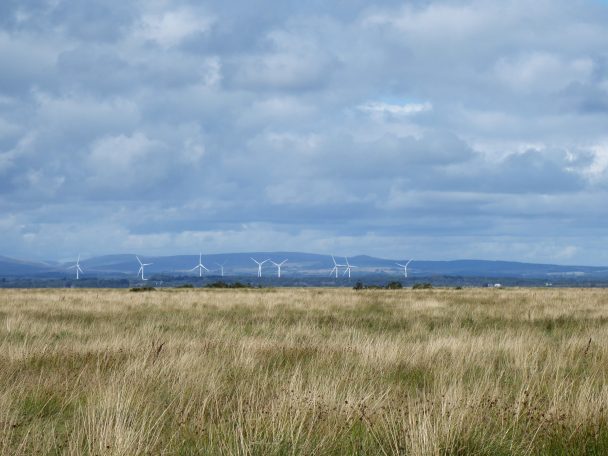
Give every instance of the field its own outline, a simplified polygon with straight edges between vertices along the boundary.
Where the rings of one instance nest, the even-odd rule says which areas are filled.
[[[305,455],[381,454],[448,455],[608,454],[608,290],[506,289],[361,291],[330,289],[277,289],[273,290],[166,290],[138,293],[121,290],[1,290],[0,295],[0,454],[140,455],[182,454]]]

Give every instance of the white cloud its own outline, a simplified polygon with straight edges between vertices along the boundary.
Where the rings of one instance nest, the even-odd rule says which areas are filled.
[[[359,106],[359,110],[373,114],[387,114],[397,116],[408,116],[432,110],[432,105],[430,102],[420,103],[408,103],[401,105],[382,102],[368,102]]]
[[[557,91],[575,82],[587,82],[592,75],[594,68],[593,61],[589,58],[583,57],[571,59],[566,59],[553,53],[539,52],[537,53],[527,53],[514,57],[499,59],[494,68],[495,76],[505,85],[515,90],[536,91]]]
[[[492,6],[484,8],[477,8],[473,5],[465,3],[451,4],[436,2],[422,7],[407,5],[397,11],[380,11],[369,14],[363,20],[364,26],[382,26],[389,25],[405,33],[428,39],[437,40],[447,37],[454,39],[470,37],[489,26],[488,22],[492,11]]]
[[[144,15],[136,32],[136,36],[140,36],[144,39],[156,42],[157,44],[166,49],[179,45],[187,38],[196,34],[208,32],[214,22],[214,17],[186,8],[182,8],[171,11],[166,11]]]
[[[121,190],[138,187],[149,188],[157,184],[159,179],[167,174],[166,160],[168,153],[166,147],[163,143],[149,138],[141,132],[136,132],[131,135],[108,136],[95,141],[86,160],[87,165],[91,174],[88,180],[89,185],[99,190]]]
[[[41,129],[50,130],[56,133],[60,131],[72,134],[80,134],[94,130],[96,134],[128,130],[136,126],[140,118],[139,108],[133,100],[122,98],[98,99],[94,97],[68,93],[60,97],[38,90],[32,90],[32,96],[37,104],[37,127]]]
[[[242,56],[233,61],[234,72],[233,81],[240,87],[260,89],[295,90],[307,90],[321,87],[325,84],[332,71],[335,62],[334,58],[325,46],[306,34],[301,35],[293,32],[276,30],[269,33],[264,41],[270,49],[265,51]]]
[[[591,165],[587,168],[586,173],[591,180],[594,181],[608,180],[608,142],[602,142],[604,143],[597,144],[591,147],[591,149],[594,154],[594,159]]]
[[[255,102],[247,109],[243,111],[239,120],[247,125],[262,126],[266,125],[271,122],[273,125],[280,124],[289,124],[306,119],[316,114],[315,107],[304,102],[297,97],[291,96],[271,96],[273,97],[263,98]]]

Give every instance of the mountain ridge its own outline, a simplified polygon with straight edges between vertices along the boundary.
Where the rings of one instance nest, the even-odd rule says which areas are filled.
[[[518,261],[467,259],[449,260],[419,260],[413,259],[408,269],[408,275],[413,276],[454,275],[484,277],[522,277],[587,276],[608,276],[608,267],[577,265],[565,265],[546,263],[530,263]],[[226,275],[255,275],[257,267],[251,258],[261,261],[267,259],[277,262],[288,259],[281,271],[285,275],[327,275],[333,266],[331,255],[289,251],[279,251],[275,252],[257,251],[208,254],[203,254],[203,263],[210,271],[211,276],[220,270],[219,264],[223,264]],[[85,275],[113,275],[122,276],[135,275],[139,267],[136,255],[144,262],[153,263],[145,269],[147,274],[162,274],[182,275],[195,274],[190,270],[198,264],[199,254],[191,255],[149,256],[131,253],[103,255],[81,259],[80,263]],[[49,262],[26,260],[0,256],[0,276],[11,277],[24,277],[48,274],[71,274],[69,268],[76,262]],[[352,274],[361,275],[389,274],[403,277],[403,269],[395,264],[406,262],[410,259],[387,259],[362,254],[348,257],[349,263],[355,267]],[[264,266],[265,273],[269,274],[276,270],[269,261]],[[344,265],[345,259],[341,256],[336,256],[336,262]]]

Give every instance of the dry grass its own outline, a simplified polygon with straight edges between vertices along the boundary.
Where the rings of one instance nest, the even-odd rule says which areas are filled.
[[[136,455],[141,454],[386,454],[438,455],[443,454],[608,454],[608,292],[603,290],[435,290],[369,291],[302,289],[269,290],[186,290],[137,293],[115,290],[1,290],[0,295],[0,454]]]

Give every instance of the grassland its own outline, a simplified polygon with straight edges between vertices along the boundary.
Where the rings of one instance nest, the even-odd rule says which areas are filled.
[[[0,295],[0,454],[140,455],[189,454],[286,455],[290,454],[447,455],[608,454],[608,290],[426,290],[368,291],[305,289],[269,290],[171,290],[143,293],[114,290],[1,290]]]

